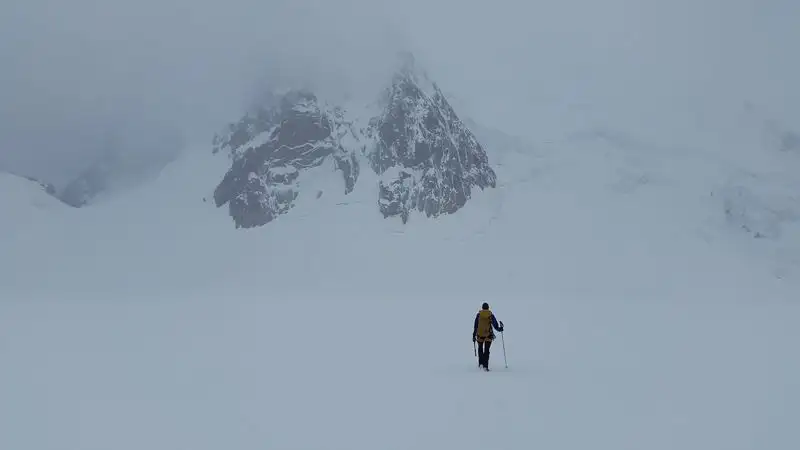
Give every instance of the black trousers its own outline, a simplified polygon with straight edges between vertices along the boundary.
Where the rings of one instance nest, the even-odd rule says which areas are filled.
[[[479,366],[488,367],[489,362],[490,350],[491,345],[493,341],[487,339],[482,342],[479,341],[477,345],[478,357]]]

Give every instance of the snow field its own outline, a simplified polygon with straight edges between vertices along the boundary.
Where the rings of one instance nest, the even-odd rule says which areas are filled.
[[[507,327],[505,339],[510,369],[504,369],[501,341],[493,344],[490,374],[477,371],[470,342],[472,316],[482,297],[349,297],[333,293],[319,297],[225,296],[62,302],[5,302],[2,307],[2,396],[0,445],[4,448],[105,448],[124,449],[157,448],[327,448],[502,448],[638,448],[789,449],[796,445],[800,365],[792,356],[798,308],[791,304],[758,305],[691,298],[684,302],[573,298],[535,294],[525,297],[487,299]]]
[[[800,365],[793,356],[800,313],[792,280],[775,278],[764,261],[737,247],[739,236],[728,232],[719,202],[705,192],[727,176],[723,168],[622,152],[617,146],[578,140],[560,144],[558,153],[546,148],[498,154],[498,188],[480,192],[457,214],[432,221],[414,214],[407,225],[380,217],[369,170],[351,195],[344,196],[342,177],[327,164],[302,177],[297,207],[263,229],[235,230],[225,213],[212,207],[208,181],[224,171],[224,162],[205,154],[190,155],[166,168],[156,181],[77,213],[54,206],[22,226],[7,227],[0,279],[0,351],[4,364],[0,376],[0,448],[49,449],[406,449],[410,448],[509,449],[794,449],[800,442],[794,426],[800,416]],[[475,311],[485,300],[505,323],[509,370],[504,369],[501,341],[492,346],[491,373],[478,372],[469,336]]]

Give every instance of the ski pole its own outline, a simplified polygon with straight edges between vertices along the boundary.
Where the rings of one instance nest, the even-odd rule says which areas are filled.
[[[503,349],[505,365],[505,368],[508,368],[508,364],[507,362],[505,346],[504,341],[504,334],[505,333],[501,332],[501,338]]]

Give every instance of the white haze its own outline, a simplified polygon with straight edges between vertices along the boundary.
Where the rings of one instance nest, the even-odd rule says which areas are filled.
[[[798,155],[774,152],[762,135],[764,122],[798,128],[797,1],[423,1],[76,1],[6,0],[0,4],[0,165],[33,175],[58,178],[80,169],[110,135],[129,152],[168,151],[141,147],[148,129],[182,131],[193,146],[148,182],[84,209],[69,208],[24,179],[0,173],[0,448],[32,450],[403,449],[792,450],[800,448],[800,361],[797,357],[800,222],[796,198]],[[414,213],[407,224],[380,216],[375,204],[378,177],[364,165],[354,192],[344,195],[341,176],[329,163],[304,173],[296,208],[261,229],[236,230],[225,210],[208,201],[230,161],[209,151],[210,135],[227,121],[234,120],[265,84],[290,80],[314,85],[327,95],[368,94],[385,82],[396,49],[410,48],[451,97],[460,116],[534,140],[534,145],[474,125],[498,178],[497,188],[477,191],[462,210],[434,221]],[[485,300],[506,324],[503,340],[492,347],[492,373],[478,373],[469,338],[475,309]]]
[[[354,0],[338,1],[283,0],[222,2],[177,0],[103,1],[9,0],[0,5],[0,167],[44,177],[63,179],[90,161],[102,149],[104,129],[131,122],[156,130],[181,131],[191,140],[207,140],[216,129],[238,115],[268,79],[300,79],[339,94],[349,89],[368,92],[384,81],[395,51],[410,48],[468,114],[484,123],[538,139],[548,139],[576,127],[615,126],[668,142],[713,147],[737,145],[730,133],[735,116],[747,101],[768,115],[798,127],[798,66],[794,43],[800,42],[800,6],[791,0],[718,0],[500,1],[491,2]],[[132,151],[162,151],[137,142],[137,131],[123,136]]]
[[[408,223],[382,217],[375,207],[378,176],[366,167],[349,195],[331,161],[305,172],[295,208],[263,228],[236,231],[224,210],[204,201],[229,163],[225,156],[197,150],[168,165],[154,181],[86,209],[70,209],[25,179],[0,174],[0,347],[0,449],[218,450],[281,449],[560,450],[791,450],[800,448],[800,360],[796,357],[800,314],[797,268],[779,267],[753,245],[798,243],[797,232],[758,241],[724,218],[722,193],[706,195],[730,174],[714,159],[698,154],[661,155],[651,149],[588,135],[537,148],[480,132],[498,176],[498,187],[476,192],[462,210],[435,220],[414,213]],[[477,371],[470,338],[475,310],[487,300],[507,329],[492,349],[491,374]],[[741,208],[758,214],[759,202],[743,197]]]

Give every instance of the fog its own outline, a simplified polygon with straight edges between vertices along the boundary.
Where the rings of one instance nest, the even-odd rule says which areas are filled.
[[[463,112],[490,126],[540,139],[573,127],[590,126],[598,121],[668,138],[719,120],[720,114],[738,110],[746,103],[757,105],[770,115],[800,127],[797,46],[800,41],[800,4],[791,0],[566,0],[554,1],[508,0],[469,2],[450,0],[231,0],[223,3],[204,0],[72,0],[5,0],[0,7],[0,167],[62,183],[108,148],[109,137],[127,152],[155,153],[174,150],[154,145],[152,136],[181,134],[186,142],[208,142],[215,131],[234,119],[262,88],[289,79],[337,94],[373,92],[384,83],[398,50],[411,50]]]

